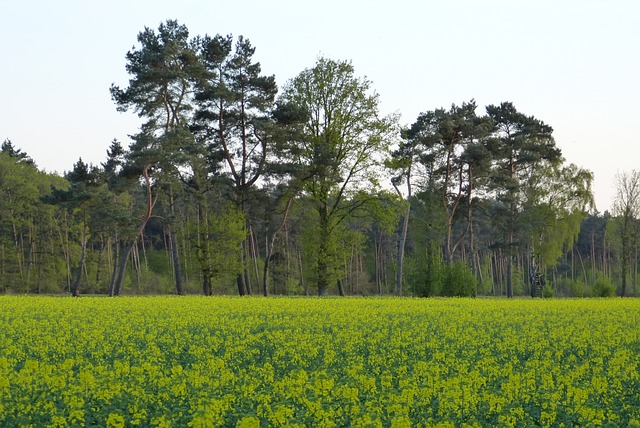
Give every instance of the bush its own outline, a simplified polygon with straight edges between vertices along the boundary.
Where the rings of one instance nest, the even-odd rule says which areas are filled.
[[[562,277],[557,280],[557,286],[556,290],[559,296],[568,297],[572,297],[581,298],[587,296],[587,289],[586,285],[584,281],[578,278],[574,280],[569,278]]]
[[[586,285],[583,281],[577,280],[571,282],[570,287],[570,293],[572,297],[585,297],[586,295]]]
[[[616,287],[611,282],[610,278],[601,278],[596,281],[593,290],[593,297],[611,297],[615,296],[616,292]]]
[[[475,295],[477,285],[477,281],[473,273],[467,264],[460,262],[449,264],[445,269],[444,282],[442,288],[442,295],[447,296],[470,297]]]
[[[554,296],[554,291],[552,287],[548,284],[544,286],[542,296],[543,294],[543,298],[553,298]]]
[[[443,262],[442,261],[441,252],[437,246],[432,246],[423,253],[413,255],[407,258],[406,271],[407,275],[407,279],[414,294],[420,297],[430,297],[440,295],[443,285],[445,275]]]

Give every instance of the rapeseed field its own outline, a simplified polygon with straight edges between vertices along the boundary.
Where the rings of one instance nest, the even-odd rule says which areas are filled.
[[[69,298],[0,296],[0,427],[65,427],[70,426],[151,427],[373,427],[448,426],[452,427],[517,426],[632,426],[640,421],[640,301],[635,299],[549,300],[362,298],[289,298],[185,297]]]

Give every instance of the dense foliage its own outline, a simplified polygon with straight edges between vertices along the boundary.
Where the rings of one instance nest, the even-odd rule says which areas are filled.
[[[253,58],[256,49],[242,36],[190,36],[186,26],[168,20],[156,30],[145,28],[124,60],[130,79],[126,86],[112,85],[111,92],[117,109],[137,112],[142,124],[127,146],[113,140],[101,165],[88,165],[80,159],[62,177],[42,172],[32,158],[5,140],[0,156],[0,291],[17,293],[126,294],[161,293],[190,294],[308,294],[519,295],[534,294],[531,278],[542,277],[554,295],[595,296],[612,287],[621,295],[637,294],[638,210],[628,209],[635,199],[624,199],[613,215],[592,213],[591,173],[565,160],[555,143],[551,126],[519,111],[510,101],[480,109],[474,101],[421,112],[412,125],[402,130],[395,116],[383,117],[372,82],[359,76],[351,63],[322,58],[278,89],[274,76],[265,76]]]
[[[582,426],[638,426],[640,419],[639,337],[640,303],[636,300],[547,300],[356,298],[277,299],[226,297],[155,297],[62,299],[51,297],[4,297],[0,297],[0,426],[203,426],[327,426]]]

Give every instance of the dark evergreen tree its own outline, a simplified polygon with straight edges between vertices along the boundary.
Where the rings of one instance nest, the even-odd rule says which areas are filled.
[[[273,141],[271,137],[272,113],[277,88],[274,76],[265,76],[261,74],[261,65],[253,60],[255,49],[246,38],[239,36],[233,49],[233,41],[231,36],[224,37],[219,35],[214,37],[205,37],[199,40],[200,57],[207,71],[206,79],[200,80],[196,97],[198,108],[193,128],[199,140],[205,144],[211,153],[211,159],[220,162],[214,169],[227,171],[226,176],[231,184],[232,200],[247,219],[249,231],[250,219],[246,205],[252,189],[264,172]],[[240,252],[245,270],[237,276],[238,290],[240,296],[250,291],[246,266],[249,245],[245,242]]]
[[[486,107],[487,113],[494,122],[496,129],[495,137],[500,141],[494,154],[495,164],[494,175],[495,195],[504,208],[505,222],[504,236],[502,242],[507,254],[507,297],[513,297],[513,258],[519,245],[515,238],[517,223],[517,218],[522,202],[522,195],[521,191],[528,174],[542,163],[556,164],[562,161],[561,152],[556,146],[552,136],[553,128],[532,116],[528,116],[516,110],[515,106],[509,102],[504,102],[499,105],[490,105]]]
[[[147,28],[138,35],[139,49],[134,48],[128,52],[126,69],[131,76],[128,87],[123,90],[113,84],[110,92],[120,111],[132,109],[145,119],[140,133],[135,136],[128,153],[129,169],[137,170],[145,181],[147,194],[147,208],[141,220],[139,230],[143,231],[150,218],[157,198],[153,191],[162,190],[167,197],[167,223],[169,230],[169,243],[175,275],[176,294],[184,294],[184,287],[180,258],[178,253],[175,194],[178,190],[180,167],[186,164],[193,138],[188,128],[191,108],[191,98],[196,82],[204,76],[204,69],[196,54],[194,43],[190,40],[187,28],[176,21],[170,20],[160,24],[157,32]],[[119,272],[115,287],[116,295],[120,289],[127,257],[137,238],[125,246],[121,261],[122,268]]]

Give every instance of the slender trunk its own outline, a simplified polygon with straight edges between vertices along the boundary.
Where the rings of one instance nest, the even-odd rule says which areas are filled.
[[[245,236],[244,240],[240,242],[240,254],[239,254],[241,265],[241,271],[237,275],[237,280],[238,292],[240,296],[244,296],[246,294],[250,294],[249,289],[247,269],[247,235],[246,233],[247,229],[247,225],[245,222],[245,232]],[[241,201],[238,205],[239,210],[244,213],[246,213],[244,205]]]
[[[109,296],[114,296],[114,289],[117,275],[118,271],[118,264],[117,262],[119,258],[120,242],[116,236],[115,249],[113,256],[112,272],[110,280],[108,292]]]
[[[259,286],[260,281],[258,263],[257,245],[255,235],[253,231],[253,227],[248,230],[250,231],[251,249],[251,254],[253,262],[254,272],[256,280],[256,284]]]
[[[203,201],[201,197],[198,204],[198,224],[196,248],[196,253],[200,264],[202,279],[203,293],[206,297],[212,295],[212,287],[211,280],[213,275],[212,273],[209,234],[209,216]]]
[[[605,278],[610,275],[609,264],[609,260],[606,242],[606,236],[607,235],[603,236],[602,251],[602,269],[603,277]]]
[[[402,295],[403,271],[405,250],[408,232],[410,218],[412,190],[411,181],[411,162],[407,169],[406,175],[407,193],[406,199],[407,205],[406,211],[403,220],[402,232],[398,250],[398,254],[395,290],[395,294],[399,296]],[[399,196],[401,196],[401,191],[394,185],[394,187]]]
[[[396,295],[401,296],[402,294],[403,270],[405,250],[408,232],[408,228],[409,224],[411,207],[408,198],[407,201],[407,208],[404,216],[402,229],[402,233],[398,249],[398,264],[396,276],[395,293]]]
[[[634,253],[633,272],[633,286],[632,295],[636,295],[637,282],[638,276],[638,247],[636,244]]]
[[[21,282],[24,282],[23,261],[23,249],[21,244],[21,240],[16,226],[16,222],[15,218],[12,218],[13,235],[15,244],[16,252],[16,258],[18,265],[19,274]]]
[[[246,258],[246,237],[240,244],[240,253],[239,255],[241,263],[241,271],[237,275],[237,280],[238,292],[240,296],[244,296],[244,295],[248,294],[248,285],[246,281],[247,279]]]
[[[583,273],[584,282],[585,286],[588,284],[588,278],[587,273],[583,259],[583,258],[579,250],[578,249],[577,253],[579,257],[580,262]]]
[[[596,278],[596,265],[595,244],[595,231],[592,231],[591,238],[591,266],[592,276],[591,281],[592,285],[595,284]]]
[[[376,239],[375,248],[375,277],[377,294],[382,296],[382,249],[381,251],[382,245],[382,231],[379,231],[378,235],[378,239]]]
[[[474,263],[476,267],[479,283],[482,287],[484,284],[484,279],[482,265],[482,261],[480,255],[479,251],[478,253],[474,253],[476,254],[471,256],[474,257]]]
[[[141,271],[140,261],[139,254],[139,249],[137,245],[133,245],[131,253],[131,261],[133,265],[136,274],[137,290],[139,294],[142,292]]]
[[[98,256],[96,268],[96,274],[95,281],[96,287],[100,288],[101,272],[101,265],[104,251],[105,251],[106,244],[105,246],[104,236],[100,242],[100,248],[98,254]]]
[[[629,257],[627,253],[626,245],[623,245],[622,255],[621,260],[621,297],[626,297],[627,282],[627,278],[628,266]]]
[[[67,289],[71,292],[71,259],[69,241],[69,227],[67,215],[65,210],[64,219],[65,228],[64,235],[61,234],[61,238],[63,246],[65,252],[65,256],[67,283]]]
[[[303,266],[301,250],[298,248],[296,248],[297,261],[299,269],[299,278],[300,284],[302,288],[304,291],[304,295],[308,295],[309,294],[308,285],[304,278],[304,268]]]
[[[123,284],[125,272],[129,255],[139,236],[141,236],[148,222],[151,217],[152,211],[156,201],[152,196],[151,181],[149,175],[150,164],[144,168],[143,172],[147,193],[147,209],[135,237],[128,242],[121,255],[118,265],[118,270],[117,275],[112,287],[111,286],[109,296],[119,296]]]
[[[290,208],[292,204],[293,200],[293,196],[287,200],[282,220],[281,222],[272,233],[270,241],[267,242],[266,255],[264,263],[263,278],[263,292],[264,296],[268,296],[268,286],[269,268],[273,253],[277,236],[280,230],[285,226]]]
[[[169,234],[169,242],[171,253],[172,261],[174,268],[176,294],[181,295],[185,294],[184,288],[184,284],[178,248],[177,234],[174,227],[175,215],[174,197],[172,191],[170,191],[169,200],[169,212],[170,220],[168,224]]]
[[[74,281],[71,286],[71,292],[72,296],[77,297],[79,296],[79,286],[85,261],[86,248],[87,238],[87,232],[86,213],[83,220],[83,229],[81,243],[81,254],[80,259],[78,265],[78,269]]]
[[[470,164],[468,170],[468,182],[467,205],[467,233],[469,237],[469,251],[470,255],[469,257],[471,270],[477,279],[479,276],[479,270],[476,265],[475,244],[474,234],[473,227],[473,208],[472,203],[474,178],[473,174],[473,170]]]
[[[508,240],[507,259],[507,297],[512,299],[513,295],[513,245],[514,241],[513,236],[514,235],[513,228],[513,223],[511,220],[510,224],[510,228]]]

